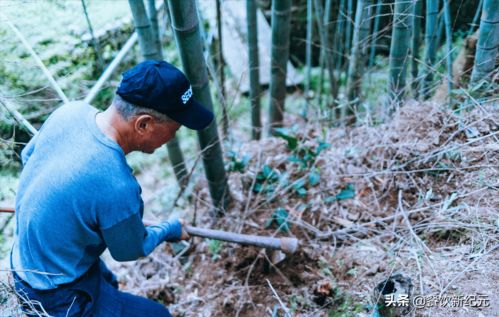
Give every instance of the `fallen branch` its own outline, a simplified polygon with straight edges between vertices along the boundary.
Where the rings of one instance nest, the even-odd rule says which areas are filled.
[[[12,116],[17,122],[25,127],[30,132],[34,135],[38,132],[24,117],[21,113],[19,113],[11,103],[5,99],[0,97],[0,103]]]
[[[70,102],[50,72],[44,64],[23,35],[18,29],[4,14],[0,13],[0,15],[5,21],[30,53],[49,81],[51,85],[57,93],[62,101],[65,103]]]

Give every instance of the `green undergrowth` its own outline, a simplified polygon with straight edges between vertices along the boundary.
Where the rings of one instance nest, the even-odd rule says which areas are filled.
[[[5,0],[0,3],[1,11],[20,31],[55,77],[70,99],[77,99],[81,91],[81,80],[91,80],[95,66],[95,57],[93,51],[87,47],[80,44],[82,35],[87,32],[87,25],[80,1],[19,1]],[[45,98],[58,97],[47,87],[48,83],[42,72],[36,65],[28,51],[21,43],[7,23],[1,23],[0,28],[0,55],[3,61],[0,65],[0,74],[4,79],[0,87],[2,94],[11,95],[22,95],[40,88]],[[93,26],[96,31],[129,14],[128,2],[122,1],[95,1],[87,1],[87,10]],[[22,98],[28,103],[30,98]],[[105,47],[102,54],[106,54]],[[72,59],[77,56],[77,60]]]

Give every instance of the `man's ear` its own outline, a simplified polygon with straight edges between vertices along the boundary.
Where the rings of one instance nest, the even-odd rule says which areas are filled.
[[[142,114],[144,115],[140,115],[135,119],[134,126],[135,131],[142,135],[143,134],[144,134],[149,131],[148,130],[152,128],[152,124],[154,120],[153,117],[147,114]]]

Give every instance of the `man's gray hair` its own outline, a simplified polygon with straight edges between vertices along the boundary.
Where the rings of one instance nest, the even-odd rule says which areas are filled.
[[[112,104],[114,105],[122,117],[127,121],[131,120],[132,118],[142,114],[147,114],[152,116],[162,122],[175,121],[164,114],[163,114],[155,110],[148,108],[143,107],[130,103],[117,94],[115,94]]]

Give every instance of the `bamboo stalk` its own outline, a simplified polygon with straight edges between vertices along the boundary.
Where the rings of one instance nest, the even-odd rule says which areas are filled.
[[[326,60],[325,55],[326,48],[323,23],[324,14],[321,2],[314,0],[314,9],[319,33],[320,43],[320,49],[319,64],[320,72],[318,84],[318,91],[317,96],[318,100],[317,103],[320,109],[323,110],[322,103],[322,98],[324,87],[324,68]]]
[[[376,5],[376,9],[374,19],[374,25],[372,34],[372,38],[370,55],[368,68],[370,69],[373,67],[374,63],[375,56],[376,50],[376,45],[378,37],[377,34],[379,30],[380,19],[382,4],[382,0],[378,0]]]
[[[479,26],[478,22],[480,17],[480,12],[481,14],[483,4],[483,0],[480,0],[479,4],[478,5],[473,19],[471,24],[470,29],[468,32],[468,36],[469,36],[474,33],[475,29],[475,28],[477,25]]]
[[[410,48],[410,41],[412,20],[410,16],[413,11],[412,8],[412,3],[405,0],[397,0],[395,3],[395,8],[391,42],[390,51],[390,68],[389,85],[390,103],[388,111],[390,113],[397,107],[399,102],[403,99],[406,85],[406,73]]]
[[[352,0],[348,0],[347,3],[347,16],[346,23],[345,44],[345,56],[347,56],[350,54],[350,50],[352,41],[352,22],[354,22],[355,18],[354,16],[352,19],[353,13],[353,5]],[[358,0],[357,6],[359,5],[359,1]]]
[[[161,56],[163,56],[162,48],[158,23],[158,8],[156,7],[155,0],[146,0],[147,4],[147,8],[149,20],[150,21],[151,29],[156,47],[156,48]]]
[[[411,53],[412,51],[412,65],[411,69],[412,79],[412,88],[414,96],[417,100],[419,92],[419,88],[420,90],[418,77],[419,53],[421,34],[422,11],[423,5],[423,0],[415,0],[415,3],[413,7],[413,19],[412,23],[413,27]]]
[[[448,90],[449,104],[452,104],[452,83],[453,79],[452,74],[452,43],[451,22],[450,11],[449,0],[443,0],[444,4],[444,15],[445,27],[446,39],[447,59],[446,57],[447,63],[447,76]]]
[[[250,88],[249,95],[251,106],[252,137],[252,138],[258,140],[261,136],[261,130],[262,126],[261,119],[260,89],[259,70],[258,34],[257,17],[257,8],[255,0],[246,0],[247,24],[248,45],[249,67],[249,72]]]
[[[492,80],[489,76],[494,70],[499,47],[499,1],[495,0],[484,0],[481,19],[479,30],[479,34],[474,65],[471,78],[471,83],[474,84],[483,80],[490,82]]]
[[[222,130],[225,137],[229,136],[229,120],[228,113],[225,101],[226,100],[225,83],[225,76],[224,71],[225,67],[225,63],[223,55],[223,46],[222,25],[221,0],[216,0],[217,24],[218,45],[217,49],[218,71],[220,93],[220,97],[222,110]]]
[[[203,44],[199,24],[196,5],[194,0],[177,1],[171,0],[168,2],[171,15],[173,28],[176,42],[184,72],[191,83],[193,90],[194,98],[208,109],[213,110],[213,105],[211,97],[206,64],[203,54]],[[229,190],[227,185],[227,181],[220,142],[218,135],[216,119],[205,129],[198,132],[198,138],[203,155],[203,161],[207,180],[214,207],[217,209],[219,215],[221,215],[222,210],[226,208],[231,199]]]
[[[221,89],[221,93],[224,97],[226,96],[225,92],[224,81],[225,83],[224,74],[224,66],[223,49],[222,26],[221,0],[216,0],[216,7],[217,29],[218,43],[217,52],[218,70],[219,78]],[[223,120],[224,125],[223,129],[226,134],[228,131],[228,124],[226,124],[227,118],[224,122]],[[224,116],[226,117],[227,115],[225,112]]]
[[[348,105],[341,108],[341,123],[346,124],[347,115],[349,118],[349,123],[353,122],[357,119],[354,116],[357,109],[357,106],[360,102],[362,75],[365,63],[365,59],[367,55],[368,39],[370,27],[370,12],[372,0],[359,0],[357,4],[355,19],[354,32],[352,42],[352,46],[351,57],[349,62],[347,82],[346,93],[348,100]]]
[[[139,44],[144,59],[147,60],[152,59],[157,60],[161,60],[163,59],[159,50],[158,50],[150,22],[144,5],[143,0],[128,0],[131,10],[136,31],[138,35]]]
[[[344,36],[343,28],[345,27],[346,20],[345,22],[345,0],[340,0],[339,11],[337,21],[335,41],[336,45],[336,57],[334,65],[335,65],[335,70],[341,78],[341,73],[343,61],[343,51],[345,44],[343,40]]]
[[[305,91],[304,95],[305,97],[305,101],[302,108],[302,117],[307,120],[308,111],[310,100],[310,91],[311,73],[312,45],[312,39],[313,23],[312,25],[313,17],[312,12],[313,8],[312,4],[312,0],[307,0],[307,21],[306,44],[306,70]]]
[[[421,85],[421,94],[424,100],[430,98],[431,87],[433,80],[433,73],[432,69],[434,65],[435,61],[436,51],[436,29],[438,13],[438,0],[426,0],[426,10],[425,33],[425,43],[424,64],[422,80]]]
[[[318,104],[322,106],[322,93],[324,82],[324,64],[327,68],[329,64],[327,55],[328,55],[329,46],[328,39],[329,28],[327,24],[329,20],[330,10],[327,10],[328,5],[330,8],[331,0],[326,0],[326,9],[323,8],[322,1],[314,0],[315,4],[314,6],[317,19],[317,24],[319,32],[321,46],[320,55],[320,62],[319,60],[320,68],[319,87],[318,100]]]
[[[282,127],[285,105],[287,68],[287,64],[289,57],[290,18],[291,6],[291,0],[274,0],[272,3],[272,41],[271,70],[269,112],[269,133],[273,135],[275,127]]]
[[[162,52],[157,47],[148,16],[147,15],[143,0],[129,0],[129,4],[131,9],[141,51],[144,59],[163,60]],[[184,158],[177,138],[175,137],[167,143],[167,147],[169,158],[172,164],[176,178],[180,188],[186,187],[187,174],[187,170],[184,162]]]
[[[317,17],[318,17],[318,25],[319,33],[321,41],[321,72],[319,83],[319,105],[322,105],[321,99],[324,74],[324,68],[322,67],[325,63],[328,73],[329,77],[330,93],[327,98],[328,100],[331,95],[335,101],[337,95],[337,88],[333,65],[332,64],[332,58],[330,50],[329,23],[331,7],[331,0],[326,0],[326,4],[325,13],[323,10],[322,4],[319,0],[315,0],[314,5]],[[331,117],[333,111],[329,108],[329,116]],[[321,21],[320,17],[323,17],[323,20]]]
[[[212,32],[208,35],[206,31],[202,22],[204,19],[202,13],[198,10],[197,12],[200,23],[199,22],[201,37],[203,42],[204,48],[204,57],[210,77],[211,77],[214,84],[218,99],[220,107],[222,110],[222,129],[224,138],[228,138],[230,133],[230,129],[229,122],[227,107],[223,85],[219,79],[220,77],[219,70],[217,70],[215,66],[211,55],[210,54],[211,50],[210,47],[213,40],[213,34]],[[219,53],[214,53],[217,55]],[[196,0],[196,4],[198,3]]]
[[[445,19],[443,15],[443,8],[442,11],[439,15],[438,20],[438,27],[436,43],[437,49],[441,47],[443,37],[445,33]]]
[[[334,71],[334,64],[333,66],[334,56],[333,52],[331,49],[331,32],[330,28],[335,26],[335,24],[331,22],[331,14],[332,0],[326,0],[325,8],[324,21],[324,26],[326,46],[326,54],[325,54],[327,70],[328,70],[329,80],[330,93],[327,95],[326,102],[328,106],[328,117],[330,122],[336,117],[334,112],[336,108],[335,105],[337,97],[338,92],[336,78]],[[332,102],[329,101],[332,100]]]

